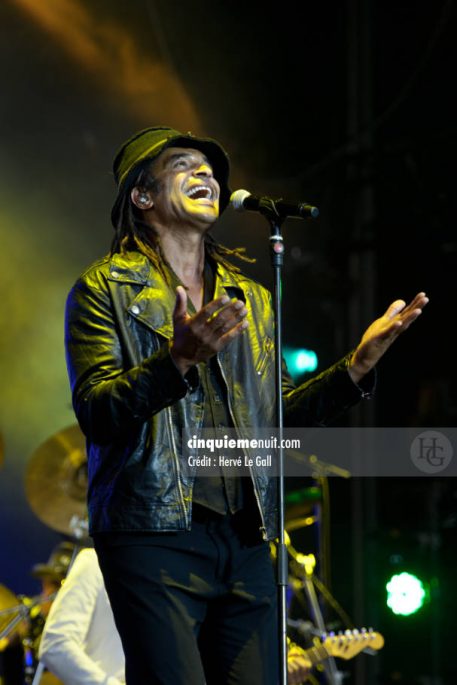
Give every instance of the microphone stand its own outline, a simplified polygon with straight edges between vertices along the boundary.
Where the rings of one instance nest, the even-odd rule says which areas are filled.
[[[268,221],[270,225],[270,236],[269,241],[271,262],[273,270],[273,292],[275,359],[276,420],[278,435],[279,446],[277,450],[278,470],[278,520],[279,530],[277,554],[278,615],[278,633],[280,666],[279,679],[280,685],[287,685],[287,597],[288,575],[288,554],[285,536],[285,505],[284,482],[284,457],[282,444],[284,423],[283,416],[282,385],[282,323],[281,300],[281,276],[284,248],[281,226],[284,218],[280,216],[272,199],[266,197],[259,200],[259,211]]]
[[[277,426],[279,446],[276,453],[278,462],[278,521],[279,529],[277,555],[278,615],[278,632],[280,667],[279,685],[287,685],[288,678],[287,667],[287,598],[288,576],[288,553],[285,535],[285,506],[283,434],[284,424],[282,390],[282,342],[281,277],[283,262],[284,245],[281,230],[282,223],[287,216],[286,212],[281,213],[280,208],[281,200],[278,200],[278,208],[273,199],[268,197],[261,197],[256,204],[256,208],[267,220],[270,226],[270,236],[269,241],[271,262],[273,270],[273,303],[275,327],[274,331],[275,355],[276,422]],[[310,212],[310,216],[314,217],[318,215],[318,208],[311,208],[315,211]],[[285,210],[291,210],[288,205]]]

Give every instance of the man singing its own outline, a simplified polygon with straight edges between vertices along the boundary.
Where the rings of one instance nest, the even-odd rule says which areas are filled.
[[[115,235],[110,255],[90,266],[74,285],[68,297],[66,316],[66,352],[75,413],[87,440],[89,475],[88,503],[92,535],[125,654],[127,685],[278,685],[276,585],[268,540],[277,537],[277,483],[262,466],[252,466],[249,477],[235,477],[223,469],[207,478],[183,468],[182,432],[234,428],[239,434],[253,436],[258,427],[275,427],[274,324],[270,293],[242,274],[231,258],[243,257],[242,251],[226,249],[208,234],[230,199],[228,157],[219,143],[161,126],[142,130],[123,144],[113,162],[118,194],[111,214]],[[324,426],[372,391],[374,366],[396,337],[418,317],[428,300],[422,292],[408,305],[398,299],[368,328],[356,349],[321,375],[296,388],[285,370],[282,390],[286,421],[289,426]]]

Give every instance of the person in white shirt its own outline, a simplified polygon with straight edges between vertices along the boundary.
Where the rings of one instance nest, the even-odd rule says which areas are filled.
[[[124,667],[124,655],[96,555],[94,549],[89,548],[80,550],[70,569],[63,585],[53,603],[42,633],[39,651],[40,663],[66,685],[120,685],[125,682]]]

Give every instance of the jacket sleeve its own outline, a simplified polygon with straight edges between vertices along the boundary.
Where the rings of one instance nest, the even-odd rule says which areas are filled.
[[[117,673],[106,673],[100,661],[93,659],[88,652],[87,646],[90,639],[89,634],[96,605],[101,592],[105,592],[102,577],[94,550],[83,550],[77,556],[62,587],[52,605],[41,638],[39,650],[39,660],[66,685],[120,685],[123,680],[123,655],[120,647],[120,654],[106,654],[105,664],[117,664]],[[104,631],[115,630],[114,619],[104,626]]]
[[[94,442],[103,444],[136,429],[154,414],[185,396],[192,383],[198,384],[198,377],[195,369],[183,378],[173,362],[166,343],[158,351],[137,365],[132,365],[131,356],[122,344],[109,290],[101,279],[83,279],[78,280],[67,298],[65,317],[65,345],[67,365],[72,393],[73,406],[82,431]]]
[[[372,370],[358,385],[353,382],[348,371],[348,366],[353,350],[331,366],[298,386],[294,382],[287,368],[286,361],[282,358],[281,390],[284,413],[284,425],[290,427],[322,427],[333,423],[350,408],[355,405],[362,399],[371,399],[374,393],[376,384],[376,370]],[[273,321],[273,296],[268,290],[267,295],[267,303],[266,312]],[[274,347],[271,353],[274,359]],[[272,331],[274,325],[270,324]]]
[[[286,365],[283,363],[282,392],[284,404],[285,425],[292,427],[301,426],[306,427],[330,425],[343,413],[363,399],[370,399],[373,395],[376,382],[376,370],[371,371],[358,385],[353,382],[348,372],[348,365],[352,352],[326,370],[302,384],[296,387],[287,371]]]

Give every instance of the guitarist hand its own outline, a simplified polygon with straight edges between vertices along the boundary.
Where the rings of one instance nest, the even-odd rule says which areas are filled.
[[[299,685],[307,680],[310,670],[312,664],[307,658],[304,650],[290,640],[289,645],[287,662],[288,680],[288,685]]]
[[[333,634],[322,635],[320,641],[315,642],[314,646],[305,650],[288,638],[288,661],[287,659],[289,685],[298,685],[307,679],[313,666],[329,657],[339,657],[347,660],[352,658],[359,653],[367,649],[378,650],[384,646],[384,637],[379,633],[364,629],[353,629],[337,635]]]

